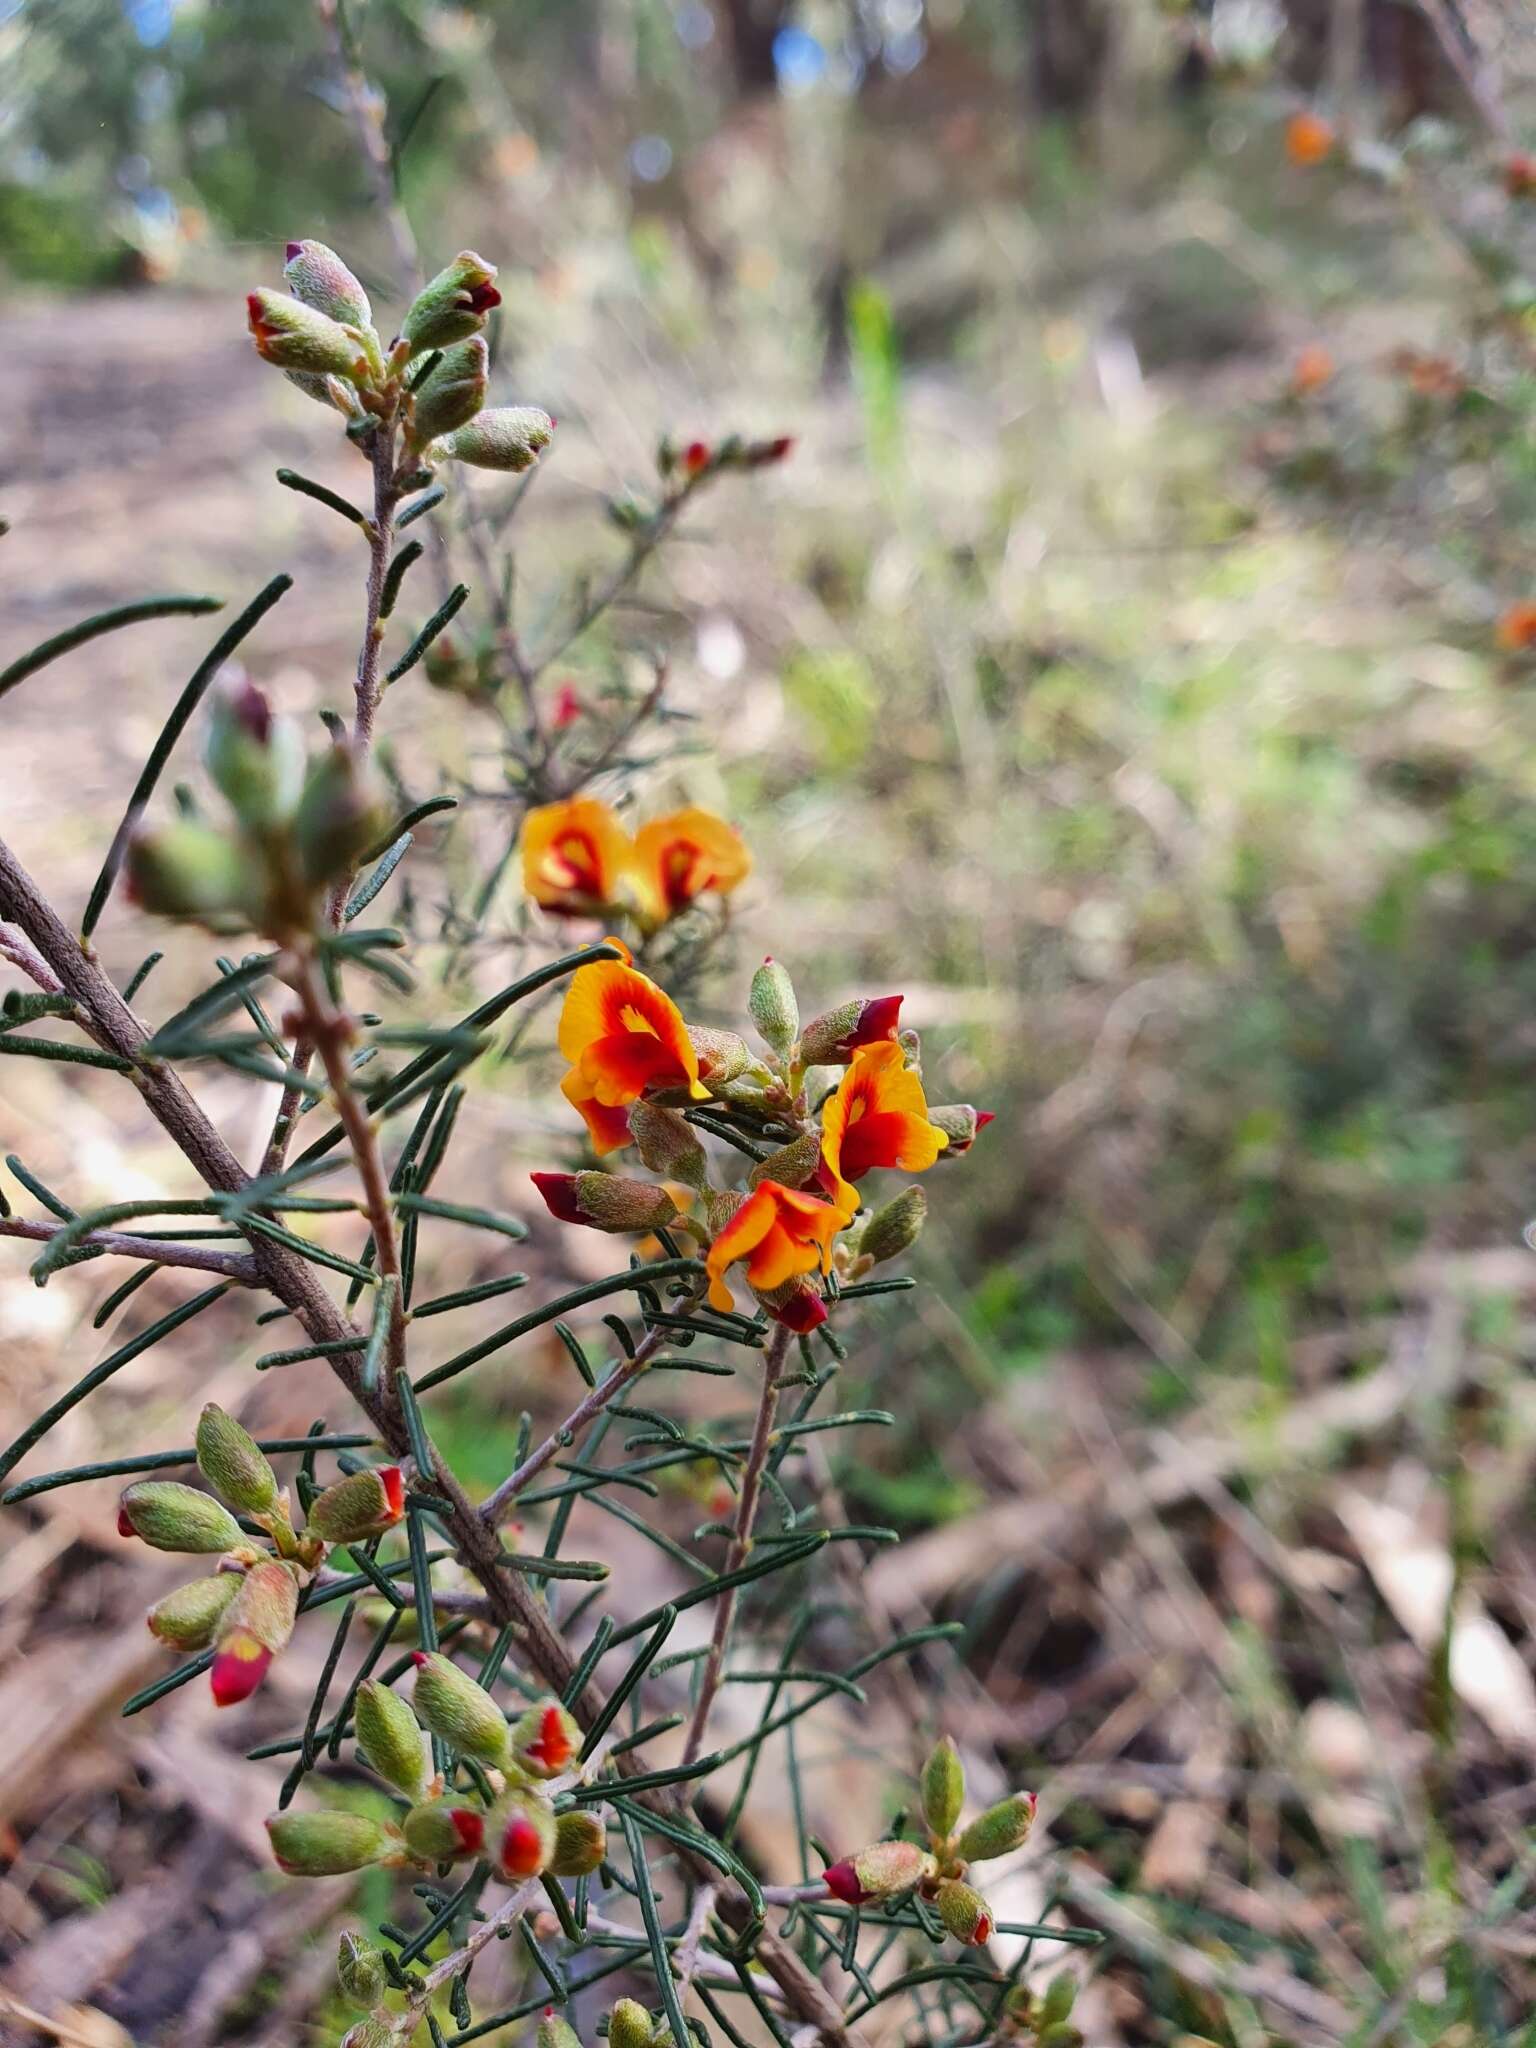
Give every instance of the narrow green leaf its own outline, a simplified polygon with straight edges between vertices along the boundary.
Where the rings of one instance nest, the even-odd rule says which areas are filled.
[[[670,1605],[663,1608],[655,1630],[642,1647],[610,1695],[602,1711],[588,1729],[578,1760],[583,1764],[593,1755],[603,1737],[659,1653],[677,1620],[677,1609]]]
[[[0,1497],[0,1505],[14,1505],[33,1496],[65,1486],[106,1477],[124,1476],[192,1464],[197,1459],[194,1446],[160,1452],[66,1468],[21,1482]],[[364,1434],[336,1434],[311,1437],[260,1440],[259,1448],[269,1455],[315,1448],[344,1449],[367,1448],[375,1439]]]
[[[451,1203],[420,1194],[409,1193],[398,1195],[395,1205],[399,1210],[418,1213],[439,1219],[457,1222],[475,1228],[493,1232],[514,1240],[527,1238],[527,1226],[519,1220],[502,1216],[480,1207]]]
[[[620,1819],[630,1859],[632,1875],[636,1884],[642,1920],[650,1949],[652,1965],[674,2044],[683,2044],[694,2038],[684,2016],[660,1922],[659,1913],[640,1830],[631,1810],[625,1808],[620,1811]]]
[[[420,630],[402,657],[387,672],[385,680],[390,684],[397,682],[418,663],[436,638],[443,632],[467,600],[469,593],[468,587],[461,583],[456,585],[442,604]]]
[[[0,672],[0,696],[54,660],[97,637],[130,624],[166,616],[206,614],[221,609],[224,601],[207,596],[162,596],[135,601],[95,615],[64,630],[39,645]]]
[[[395,529],[399,532],[436,507],[446,496],[446,489],[440,484],[426,491],[403,507],[395,521]]]
[[[441,1314],[519,1289],[527,1283],[529,1276],[525,1273],[515,1273],[480,1283],[428,1301],[412,1308],[412,1320],[417,1321],[425,1317]]]
[[[379,617],[387,620],[393,613],[405,575],[424,552],[423,544],[414,538],[396,552],[389,566],[381,594]]]
[[[365,530],[369,528],[370,522],[366,514],[328,487],[288,468],[279,468],[275,473],[277,481],[285,487],[310,498],[334,511],[350,522]]]
[[[271,973],[279,956],[275,952],[250,957],[224,975],[220,981],[203,990],[171,1018],[161,1025],[146,1043],[143,1051],[150,1056],[169,1055],[177,1049],[181,1040],[224,1015],[237,1006],[244,991]]]
[[[410,832],[404,832],[390,846],[367,875],[363,876],[355,886],[346,904],[343,916],[344,923],[351,923],[373,902],[387,883],[414,842]]]
[[[81,1046],[65,1042],[46,1040],[17,1032],[0,1034],[0,1055],[28,1056],[56,1062],[93,1067],[119,1073],[133,1072],[132,1062],[122,1057],[91,1046]]]

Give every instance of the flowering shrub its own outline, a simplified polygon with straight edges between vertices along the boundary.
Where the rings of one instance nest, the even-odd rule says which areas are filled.
[[[420,293],[386,346],[362,287],[328,248],[291,245],[284,293],[253,292],[248,319],[258,352],[339,415],[373,480],[366,514],[301,479],[286,479],[361,526],[371,562],[351,717],[317,753],[228,660],[283,592],[280,577],[224,635],[194,676],[142,775],[77,935],[0,847],[0,948],[37,991],[6,1002],[5,1052],[96,1067],[127,1080],[203,1179],[206,1194],[0,1220],[0,1234],[38,1243],[35,1280],[103,1256],[138,1262],[106,1314],[161,1265],[192,1267],[211,1284],[131,1337],[19,1434],[0,1460],[3,1477],[92,1389],[236,1288],[297,1321],[301,1342],[257,1359],[259,1369],[322,1361],[358,1407],[358,1429],[261,1442],[216,1404],[203,1408],[192,1448],[25,1478],[6,1501],[109,1472],[124,1475],[119,1531],[158,1550],[213,1560],[150,1610],[150,1632],[183,1662],[126,1704],[130,1715],[205,1673],[218,1707],[243,1711],[294,1639],[341,1612],[303,1728],[257,1752],[293,1758],[269,1830],[275,1863],[296,1878],[393,1868],[414,1875],[426,1918],[341,1939],[339,1990],[360,2012],[348,2048],[481,2036],[622,1967],[653,1985],[655,2005],[621,1997],[606,2021],[609,2040],[637,2047],[712,2036],[685,1999],[736,2040],[720,2001],[745,1995],[774,2039],[851,2041],[860,2016],[905,1990],[911,1973],[866,1970],[861,1956],[916,1946],[919,1980],[955,1987],[989,2030],[1069,2044],[1070,1982],[1036,1996],[1021,1981],[1039,1941],[1093,1939],[1057,1925],[1012,1928],[1006,1969],[954,1955],[990,1946],[1001,1931],[971,1869],[1024,1843],[1035,1802],[1018,1793],[961,1826],[966,1788],[957,1752],[941,1741],[921,1778],[925,1836],[836,1845],[819,1880],[765,1887],[735,1842],[736,1823],[770,1736],[894,1658],[920,1656],[948,1627],[877,1641],[841,1677],[797,1672],[791,1630],[762,1722],[746,1741],[710,1748],[742,1599],[804,1577],[828,1544],[889,1537],[837,1525],[816,1487],[796,1499],[806,1437],[890,1418],[821,1411],[865,1300],[912,1284],[884,1273],[919,1237],[925,1194],[884,1180],[964,1159],[988,1115],[926,1100],[918,1034],[900,1025],[901,997],[855,995],[803,1024],[790,974],[770,959],[752,977],[741,1034],[696,1024],[641,960],[662,928],[737,887],[751,866],[739,835],[698,808],[653,817],[632,834],[603,801],[546,786],[554,755],[540,738],[521,843],[526,893],[547,912],[624,922],[632,938],[600,937],[534,968],[444,1026],[394,1025],[359,1004],[364,978],[384,1001],[411,988],[407,933],[358,922],[413,847],[370,754],[383,695],[438,647],[463,585],[386,670],[383,646],[417,544],[395,538],[457,464],[527,472],[549,444],[553,422],[534,407],[490,408],[484,324],[498,297],[492,267],[464,252]],[[515,1006],[561,984],[562,1092],[602,1166],[532,1175],[554,1219],[632,1240],[616,1269],[456,1349],[441,1318],[522,1285],[510,1272],[425,1302],[416,1297],[417,1236],[437,1221],[515,1240],[517,1220],[431,1194],[482,1051]],[[584,1384],[566,1419],[475,1500],[433,1442],[431,1393],[553,1325]],[[606,1568],[563,1549],[574,1496],[653,1486],[650,1472],[680,1476],[721,1512],[722,1562],[650,1612],[611,1603]],[[153,962],[118,988],[92,938],[120,875],[138,904],[187,928],[263,942],[151,1032],[131,1007]],[[188,1062],[215,1061],[280,1087],[278,1121],[254,1171],[233,1153],[182,1078]],[[627,1402],[637,1383],[681,1372],[741,1376],[756,1413],[746,1438]],[[220,808],[146,823],[166,758],[206,695],[204,762]],[[476,2016],[470,1977],[488,1944],[518,1930],[540,1988],[509,2011]],[[780,441],[662,450],[666,519],[707,476],[781,459]],[[379,1781],[389,1818],[329,1807],[310,1781],[354,1765]],[[165,600],[95,620],[11,666],[1,690],[100,630],[203,600]],[[349,1258],[292,1227],[315,1210],[356,1215],[363,1241]],[[565,1319],[601,1301],[616,1354],[600,1373]],[[708,1642],[678,1658],[661,1656],[680,1613],[707,1610]],[[512,1548],[511,1522],[551,1510],[540,1550]],[[356,1180],[350,1195],[307,1191],[341,1154]],[[744,1757],[728,1819],[702,1794]],[[538,2030],[544,2048],[571,2048],[577,2034],[551,2009]],[[619,1463],[602,1462],[612,1423],[638,1424]],[[651,1176],[606,1170],[624,1152]],[[36,1018],[67,1036],[17,1031]],[[607,1960],[573,1977],[589,1948]]]

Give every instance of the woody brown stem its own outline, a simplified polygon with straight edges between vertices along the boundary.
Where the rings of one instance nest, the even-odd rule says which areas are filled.
[[[254,1257],[197,1245],[187,1245],[108,1230],[90,1231],[77,1240],[76,1250],[126,1257],[163,1265],[219,1274],[244,1285],[258,1285],[261,1277]],[[9,1217],[0,1219],[0,1236],[46,1243],[67,1226]]]
[[[7,845],[0,840],[0,917],[18,924],[81,1011],[94,1041],[126,1060],[147,1107],[212,1190],[236,1192],[249,1177],[174,1069],[145,1053],[146,1031],[96,961],[87,954]],[[564,1694],[575,1671],[575,1658],[525,1579],[501,1565],[498,1534],[485,1523],[453,1474],[435,1459],[430,1487],[445,1503],[443,1520],[460,1559],[482,1586],[497,1624],[511,1626],[527,1662],[553,1691]],[[362,1409],[387,1452],[398,1461],[410,1456],[410,1443],[392,1381],[368,1390],[360,1383],[364,1337],[341,1312],[310,1265],[285,1247],[264,1238],[252,1251],[264,1286],[295,1315],[308,1336],[319,1344],[351,1339],[349,1349],[329,1355],[329,1367]],[[844,2023],[838,2002],[783,1938],[764,1928],[756,1936],[756,1958],[781,1988],[787,2008],[834,2048],[851,2048],[857,2038]],[[729,1924],[742,1931],[754,1921],[753,1905],[739,1885],[722,1881],[714,1865],[687,1848],[678,1848],[679,1861],[696,1882],[721,1884],[720,1913]],[[605,1705],[603,1690],[591,1679],[571,1705],[579,1721],[590,1727]],[[671,1787],[652,1787],[634,1795],[658,1814],[676,1816],[680,1802]],[[614,1759],[619,1775],[640,1775],[644,1767],[631,1752]]]
[[[765,1374],[747,1463],[743,1470],[732,1541],[725,1568],[727,1574],[737,1571],[748,1559],[764,1473],[771,1446],[784,1364],[792,1332],[787,1327],[776,1325],[765,1354]],[[738,1589],[732,1586],[719,1599],[699,1693],[684,1750],[683,1764],[692,1764],[701,1752],[709,1714],[721,1681],[724,1662],[735,1614]]]

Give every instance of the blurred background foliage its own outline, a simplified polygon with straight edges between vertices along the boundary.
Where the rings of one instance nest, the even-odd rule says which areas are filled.
[[[1424,1262],[1515,1247],[1531,1200],[1536,829],[1530,538],[1536,513],[1536,207],[1508,166],[1536,125],[1536,46],[1521,7],[1481,0],[514,0],[240,0],[0,0],[0,262],[18,318],[88,307],[103,362],[120,308],[163,294],[183,325],[231,328],[232,292],[274,278],[288,235],[331,240],[387,300],[416,230],[432,262],[470,242],[504,266],[503,376],[570,425],[576,483],[528,533],[535,560],[569,564],[576,518],[644,468],[662,429],[795,431],[795,462],[712,514],[664,585],[673,653],[759,867],[737,913],[737,981],[757,949],[789,958],[808,1009],[851,989],[905,988],[937,1100],[972,1098],[999,1117],[935,1205],[921,1306],[886,1315],[858,1367],[901,1422],[840,1475],[854,1506],[919,1536],[1085,1457],[1066,1386],[1081,1368],[1131,1444],[1192,1412],[1243,1440],[1236,1487],[1276,1529],[1306,1528],[1339,1445],[1284,1462],[1290,1406],[1389,1360],[1424,1293]],[[1496,1263],[1469,1345],[1470,1423],[1454,1398],[1406,1433],[1429,1484],[1512,1443],[1525,1271]],[[1241,1738],[1271,1756],[1275,1685],[1295,1709],[1352,1683],[1300,1607],[1266,1625],[1304,1645],[1258,1674],[1249,1616],[1225,1614]],[[977,1663],[995,1686],[1020,1602],[1077,1600],[978,1541]],[[1414,2041],[1505,2039],[1500,1966],[1415,2004]],[[1150,2039],[1264,2040],[1239,1997],[1197,1997],[1176,1971]],[[1400,1968],[1349,1864],[1371,1981],[1395,1997]],[[1065,1623],[1018,1664],[1033,1686],[1087,1656]],[[1414,1893],[1437,1838],[1417,1822],[1391,1852],[1391,1888]],[[1285,123],[1313,104],[1334,124],[1326,161],[1294,162]],[[1117,1881],[1136,1861],[1116,1827],[1067,1814]],[[1522,1492],[1503,1473],[1465,1551],[1497,1556],[1496,1520]],[[1072,1746],[1072,1721],[1012,1746],[1015,1772]],[[26,488],[25,430],[11,419],[4,486]],[[449,734],[432,735],[450,765],[474,750],[474,711]],[[578,683],[620,657],[602,638],[572,655]],[[670,766],[679,790],[718,792],[711,769]]]

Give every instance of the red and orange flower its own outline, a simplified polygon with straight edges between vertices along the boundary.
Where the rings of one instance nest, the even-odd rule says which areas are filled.
[[[626,1108],[644,1095],[666,1092],[706,1101],[710,1093],[699,1078],[699,1060],[680,1011],[659,986],[631,965],[626,949],[623,961],[599,961],[577,970],[567,991],[558,1032],[558,1047],[572,1066],[561,1084],[562,1092],[585,1120],[596,1151],[601,1155],[632,1143]]]
[[[860,1205],[853,1184],[875,1167],[895,1167],[911,1173],[928,1169],[948,1143],[945,1133],[930,1121],[920,1075],[907,1065],[901,1044],[883,1040],[859,1047],[838,1089],[827,1101],[822,1112],[822,1161],[834,1204],[850,1217]]]
[[[759,1294],[771,1293],[815,1270],[826,1271],[830,1268],[833,1237],[846,1225],[846,1216],[832,1204],[766,1179],[754,1190],[716,1234],[707,1254],[710,1305],[726,1311],[733,1306],[733,1296],[724,1276],[731,1266],[745,1260],[747,1283]]]
[[[609,909],[626,909],[645,925],[660,925],[709,892],[724,894],[735,888],[751,869],[751,859],[739,834],[723,820],[700,807],[688,807],[652,821],[632,837],[610,808],[597,799],[578,797],[539,807],[527,814],[522,839],[523,878],[528,894],[545,909],[564,915],[598,915]]]
[[[575,798],[531,810],[525,822],[522,840],[523,877],[528,894],[544,908],[565,915],[596,915],[620,900],[622,889],[633,868],[634,842],[607,805],[591,798]]]
[[[678,914],[705,892],[729,893],[750,872],[751,858],[741,837],[729,824],[704,809],[689,807],[657,819],[640,828],[634,840],[638,873],[659,921]]]

